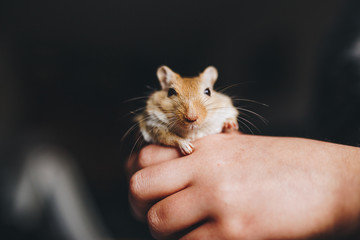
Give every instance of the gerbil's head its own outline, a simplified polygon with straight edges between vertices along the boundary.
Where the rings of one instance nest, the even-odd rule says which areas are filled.
[[[189,78],[184,78],[179,75],[166,66],[160,66],[157,71],[157,76],[161,85],[164,98],[161,103],[161,107],[170,119],[170,120],[175,121],[176,126],[180,126],[184,129],[194,129],[199,127],[203,122],[207,115],[207,108],[212,97],[213,86],[218,77],[218,73],[215,67],[211,66],[207,67],[202,73],[195,77]]]

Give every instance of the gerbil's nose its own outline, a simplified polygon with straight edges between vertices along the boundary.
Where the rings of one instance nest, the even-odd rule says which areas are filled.
[[[198,115],[186,115],[185,118],[186,121],[190,123],[192,123],[196,121],[197,121],[198,117]]]

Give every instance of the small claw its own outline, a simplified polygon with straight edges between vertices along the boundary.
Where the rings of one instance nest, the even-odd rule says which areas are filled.
[[[239,127],[237,121],[233,120],[226,120],[228,121],[224,122],[223,128],[223,132],[229,132],[233,130],[238,130]]]
[[[191,154],[194,150],[194,147],[192,143],[185,140],[180,143],[179,142],[179,147],[181,152],[183,155],[187,155]]]

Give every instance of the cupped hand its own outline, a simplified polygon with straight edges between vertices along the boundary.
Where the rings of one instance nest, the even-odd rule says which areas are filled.
[[[336,231],[347,232],[356,227],[360,211],[360,152],[358,148],[305,139],[255,136],[250,136],[237,133],[228,133],[208,136],[194,142],[195,150],[191,155],[183,156],[174,148],[150,145],[141,150],[138,156],[130,158],[128,165],[128,173],[133,174],[130,180],[130,202],[135,216],[148,222],[151,234],[158,239],[299,239],[330,234]]]

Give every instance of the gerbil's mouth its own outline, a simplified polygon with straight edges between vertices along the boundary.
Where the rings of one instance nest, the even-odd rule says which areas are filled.
[[[193,130],[197,129],[198,127],[199,129],[199,126],[194,124],[192,124],[188,126],[188,129]]]
[[[202,121],[203,120],[196,115],[179,115],[177,119],[177,126],[184,130],[185,131],[190,131],[195,130],[200,128]]]
[[[194,130],[199,128],[201,126],[197,123],[187,123],[181,126],[186,130]]]

